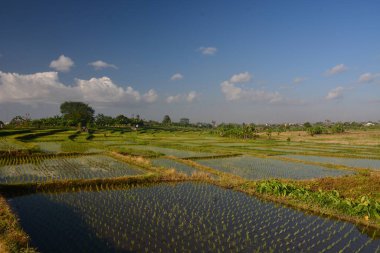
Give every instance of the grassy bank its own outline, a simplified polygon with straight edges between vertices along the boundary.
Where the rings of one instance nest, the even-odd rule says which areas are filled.
[[[29,237],[21,228],[16,217],[12,212],[9,206],[4,197],[0,195],[0,253],[15,253],[22,252],[29,253],[38,252],[34,248],[30,248],[28,245],[29,241]]]

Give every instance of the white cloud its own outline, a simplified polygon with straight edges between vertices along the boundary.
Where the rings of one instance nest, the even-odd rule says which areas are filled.
[[[236,74],[231,77],[230,80],[231,83],[236,83],[249,82],[251,79],[251,74],[250,76],[249,72],[241,72],[243,73]]]
[[[199,93],[198,93],[194,91],[190,91],[189,93],[185,94],[180,94],[168,96],[166,99],[166,103],[177,103],[182,101],[186,101],[190,103],[199,98]]]
[[[296,77],[293,79],[293,83],[295,84],[299,84],[305,81],[307,79],[304,77]]]
[[[183,79],[184,78],[182,74],[178,73],[175,73],[175,74],[171,76],[170,80],[174,81]]]
[[[148,103],[153,103],[158,99],[158,95],[154,89],[150,89],[148,92],[143,95],[143,100]]]
[[[178,94],[174,96],[169,96],[166,98],[166,102],[170,104],[171,103],[175,103],[180,101],[181,100],[181,96],[182,95]]]
[[[97,61],[95,61],[88,64],[92,66],[93,66],[95,70],[100,70],[106,68],[111,68],[118,69],[118,67],[116,65],[107,63],[103,61],[99,60]]]
[[[197,50],[199,51],[204,55],[213,55],[217,52],[217,48],[213,47],[201,47]]]
[[[0,103],[11,102],[15,102],[23,104],[29,104],[37,102],[55,103],[60,98],[64,99],[67,97],[79,98],[76,91],[72,88],[66,86],[59,82],[57,72],[46,72],[24,75],[13,73],[5,73],[0,71]]]
[[[71,60],[72,59],[63,55],[61,55],[57,60],[53,60],[50,64],[50,68],[52,68],[58,71],[63,72],[68,72],[70,69],[74,64],[75,63]]]
[[[337,87],[329,91],[325,98],[327,100],[331,100],[338,99],[343,97],[344,88],[340,86],[338,87]]]
[[[222,93],[224,94],[226,100],[231,101],[244,100],[258,102],[276,103],[285,101],[281,94],[277,92],[269,92],[264,90],[260,90],[251,88],[246,88],[238,87],[235,83],[247,82],[251,79],[251,75],[247,72],[233,75],[229,80],[225,81],[220,84]]]
[[[344,64],[339,64],[329,69],[324,73],[329,76],[344,72],[345,71],[348,69]]]
[[[199,97],[199,94],[196,92],[194,91],[189,92],[186,96],[186,100],[189,102],[192,102],[193,101]]]
[[[363,83],[370,83],[374,81],[379,77],[380,77],[380,73],[372,73],[366,72],[368,73],[365,73],[361,75],[360,76],[358,80],[358,82]]]
[[[112,80],[108,77],[102,77],[100,78],[92,78],[88,80],[83,80],[77,79],[76,82],[78,88],[83,96],[84,100],[94,102],[104,103],[125,102],[139,102],[141,98],[140,93],[129,86],[125,88],[118,86],[112,82]]]
[[[231,101],[235,100],[239,100],[242,96],[243,92],[242,88],[234,86],[236,85],[228,81],[225,81],[221,83],[221,89],[225,96],[226,100]]]
[[[0,103],[6,103],[8,102],[26,104],[32,105],[38,103],[59,104],[66,100],[81,100],[95,104],[114,104],[137,103],[141,102],[152,103],[156,101],[158,97],[157,93],[152,89],[141,96],[138,90],[134,90],[131,86],[125,88],[114,83],[109,77],[93,78],[86,80],[76,79],[75,85],[69,86],[62,84],[59,80],[57,72],[45,72],[25,75],[14,73],[5,73],[0,71]]]

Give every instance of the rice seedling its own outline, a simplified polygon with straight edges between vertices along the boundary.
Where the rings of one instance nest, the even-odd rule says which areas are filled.
[[[320,166],[289,162],[266,158],[261,158],[244,156],[242,157],[237,157],[218,159],[205,160],[199,159],[197,163],[214,168],[218,170],[232,174],[238,175],[245,178],[250,179],[282,178],[302,179],[332,176],[340,176],[350,174],[353,172],[330,169]]]
[[[103,155],[73,156],[68,155],[67,157],[57,156],[56,158],[52,157],[48,159],[42,156],[31,157],[30,161],[25,163],[19,163],[9,160],[6,165],[0,167],[0,183],[13,184],[62,180],[71,179],[81,179],[104,178],[120,177],[130,175],[142,174],[145,172],[138,168],[119,161],[107,156]]]
[[[380,170],[380,160],[378,159],[365,159],[353,158],[331,157],[312,156],[292,155],[288,155],[285,157],[287,157],[300,160],[310,161],[314,162],[330,164],[337,164],[358,168],[366,168]]]
[[[43,252],[67,252],[71,251],[102,252],[109,251],[116,252],[129,251],[146,252],[217,252],[222,249],[226,252],[275,252],[288,250],[292,252],[306,251],[321,252],[338,252],[347,248],[345,244],[350,243],[350,251],[375,252],[380,245],[380,240],[371,238],[357,230],[353,224],[306,214],[292,209],[261,201],[245,194],[202,183],[181,183],[176,185],[168,184],[161,184],[148,187],[133,187],[128,190],[100,190],[91,192],[43,193],[12,198],[10,204],[20,218],[21,225],[31,236],[32,245],[36,246]],[[63,243],[78,237],[80,243]]]

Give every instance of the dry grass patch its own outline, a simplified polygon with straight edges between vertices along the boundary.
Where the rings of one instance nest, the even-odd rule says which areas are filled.
[[[319,135],[311,136],[305,131],[294,131],[284,132],[279,135],[275,134],[272,135],[272,139],[285,141],[289,137],[293,141],[299,142],[303,141],[308,142],[325,143],[334,144],[357,145],[362,145],[371,146],[380,145],[380,130],[366,130],[368,131],[360,130],[348,130],[347,132],[336,134],[323,134]]]

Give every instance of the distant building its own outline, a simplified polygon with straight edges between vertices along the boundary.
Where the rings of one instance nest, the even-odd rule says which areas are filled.
[[[179,123],[182,125],[189,125],[190,124],[190,120],[187,118],[181,118]]]
[[[369,127],[370,126],[374,126],[375,124],[371,122],[367,122],[369,123],[364,124],[364,126]]]

